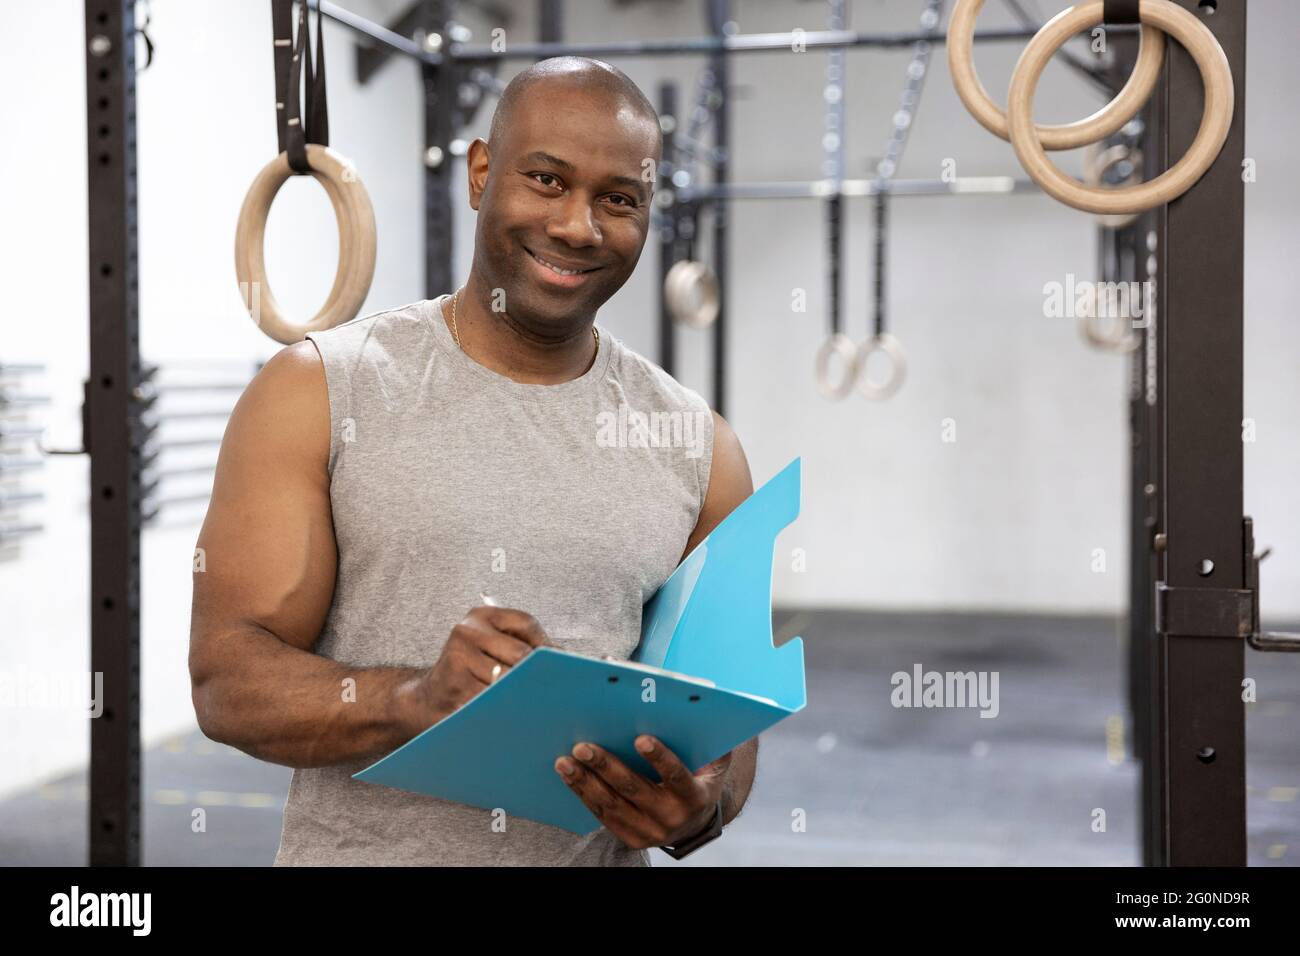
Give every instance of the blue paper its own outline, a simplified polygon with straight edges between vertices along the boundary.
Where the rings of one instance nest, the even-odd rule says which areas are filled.
[[[658,774],[632,747],[636,735],[654,734],[694,771],[806,706],[803,646],[798,636],[775,649],[771,629],[771,569],[776,536],[798,516],[801,482],[800,458],[795,460],[741,504],[694,549],[644,607],[640,642],[630,661],[599,659],[548,647],[534,649],[518,665],[455,712],[358,774],[356,779],[490,809],[585,834],[602,825],[554,770],[554,761],[580,741],[595,742],[653,781]]]

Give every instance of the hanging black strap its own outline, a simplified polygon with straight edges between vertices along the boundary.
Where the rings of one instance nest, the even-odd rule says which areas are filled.
[[[831,334],[837,334],[843,332],[841,289],[841,267],[843,252],[843,230],[842,221],[843,199],[838,193],[828,198],[826,209],[827,213],[828,259],[828,284]]]
[[[1140,0],[1104,0],[1103,7],[1103,23],[1111,25],[1134,24],[1140,23],[1139,10]]]
[[[874,199],[874,255],[875,261],[874,284],[874,334],[880,337],[886,330],[886,296],[885,291],[886,265],[887,201],[885,189],[876,192]]]
[[[306,63],[307,101],[307,111],[310,118],[307,128],[308,141],[323,146],[329,146],[328,108],[326,86],[325,51],[323,39],[323,15],[317,8],[316,31],[315,73],[313,76],[310,47],[308,43],[308,59]],[[302,14],[305,19],[307,5],[304,1],[302,5]]]
[[[322,15],[317,11],[316,57],[314,67],[306,1],[300,3],[296,40],[293,21],[293,0],[271,0],[273,25],[277,128],[279,150],[287,153],[290,167],[298,174],[310,173],[305,147],[308,142],[328,147],[329,139]],[[306,82],[303,90],[304,70]]]

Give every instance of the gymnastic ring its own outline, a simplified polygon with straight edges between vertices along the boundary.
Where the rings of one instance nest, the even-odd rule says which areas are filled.
[[[860,368],[858,349],[852,339],[842,333],[833,333],[824,340],[817,352],[815,362],[815,375],[818,387],[824,397],[835,400],[843,399],[852,391]],[[838,355],[845,368],[841,381],[837,384],[831,380],[830,365],[832,355]]]
[[[1095,0],[1063,11],[1047,23],[1024,48],[1013,73],[1008,96],[1008,114],[1012,145],[1027,174],[1048,194],[1066,204],[1083,211],[1101,214],[1124,214],[1144,211],[1175,199],[1192,186],[1213,163],[1226,140],[1233,117],[1234,85],[1228,60],[1211,32],[1193,15],[1168,0],[1140,0],[1139,11],[1143,23],[1161,29],[1183,45],[1197,63],[1205,89],[1202,123],[1189,149],[1176,165],[1152,180],[1135,186],[1112,189],[1090,188],[1056,169],[1035,137],[1032,119],[1033,94],[1040,75],[1057,48],[1074,34],[1100,22],[1103,15],[1103,0]]]
[[[1076,148],[1105,138],[1121,128],[1142,109],[1159,79],[1164,53],[1164,35],[1158,30],[1144,25],[1140,33],[1139,51],[1130,77],[1114,99],[1092,115],[1070,124],[1034,126],[1044,150],[1060,150]],[[950,18],[947,36],[948,63],[955,90],[972,116],[989,131],[1007,141],[1010,137],[1008,115],[993,102],[979,80],[973,62],[973,42],[976,20],[986,0],[957,0]],[[1101,0],[1097,0],[1098,15],[1094,23],[1101,23]],[[1084,4],[1070,9],[1090,9],[1094,4]]]
[[[1123,181],[1122,186],[1128,186],[1140,182],[1142,158],[1141,152],[1122,143],[1118,143],[1104,148],[1099,142],[1086,146],[1083,160],[1084,172],[1084,180],[1088,185],[1096,187],[1102,186],[1105,173],[1114,165],[1127,160],[1132,164],[1132,171]],[[1120,229],[1126,227],[1138,218],[1141,213],[1132,213],[1127,215],[1099,215],[1094,217],[1100,227],[1110,229]]]
[[[889,398],[900,389],[906,374],[906,358],[900,342],[893,336],[887,333],[882,333],[865,340],[858,348],[858,364],[857,387],[860,393],[865,397],[872,400],[883,400]],[[868,362],[871,355],[877,351],[883,352],[890,360],[890,373],[883,383],[872,382],[868,376]]]
[[[332,203],[338,226],[338,263],[333,285],[321,310],[305,325],[295,325],[286,319],[268,284],[264,256],[265,230],[270,207],[281,186],[293,175],[286,152],[280,154],[259,172],[244,200],[237,224],[235,248],[236,273],[251,316],[263,332],[284,345],[302,341],[307,332],[321,331],[353,319],[361,310],[374,276],[377,243],[374,212],[367,192],[349,161],[327,147],[308,143],[306,153],[312,176],[324,187]]]
[[[1119,327],[1117,332],[1116,326],[1103,324],[1107,320],[1097,313],[1097,299],[1094,299],[1094,312],[1090,314],[1080,314],[1078,318],[1079,330],[1087,342],[1096,348],[1106,351],[1124,353],[1130,352],[1137,348],[1141,340],[1137,333],[1131,328],[1131,317],[1108,317],[1112,323],[1130,321],[1130,328]]]
[[[665,299],[670,313],[676,321],[693,328],[706,328],[714,322],[719,314],[720,294],[716,276],[711,268],[706,264],[690,260],[680,260],[671,267],[664,283]]]
[[[693,328],[702,329],[711,325],[718,317],[720,305],[720,294],[716,276],[712,269],[706,264],[690,260],[681,260],[673,264],[664,280],[665,301],[670,314],[675,321]]]

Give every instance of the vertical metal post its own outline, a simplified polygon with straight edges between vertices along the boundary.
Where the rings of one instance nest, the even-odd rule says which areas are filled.
[[[1153,733],[1154,584],[1156,569],[1153,541],[1157,526],[1159,483],[1155,468],[1155,315],[1148,311],[1156,302],[1139,293],[1137,301],[1142,307],[1138,345],[1129,357],[1128,407],[1130,488],[1128,506],[1129,531],[1128,646],[1127,672],[1130,734],[1134,757],[1140,764],[1142,785],[1137,802],[1140,819],[1149,817],[1152,773],[1146,752]],[[1106,281],[1133,284],[1142,291],[1157,278],[1149,268],[1155,253],[1154,212],[1148,212],[1118,230],[1100,229]],[[1147,179],[1163,168],[1155,134],[1157,96],[1153,96],[1138,117],[1143,129],[1137,142]],[[1137,58],[1137,36],[1118,34],[1109,39],[1113,57],[1106,75],[1116,90],[1128,79]],[[1147,866],[1152,864],[1144,833],[1143,858]]]
[[[89,266],[89,378],[85,388],[84,445],[90,455],[90,586],[91,672],[102,674],[103,711],[90,727],[89,824],[89,863],[94,866],[140,864],[140,733],[139,663],[140,655],[140,426],[135,397],[140,380],[138,327],[135,98],[135,33],[133,0],[85,0]]]
[[[558,43],[563,41],[563,0],[538,0],[538,41],[544,43]]]
[[[1235,112],[1228,138],[1215,163],[1193,188],[1159,212],[1157,230],[1159,280],[1157,406],[1161,430],[1158,474],[1162,477],[1160,579],[1170,589],[1240,589],[1244,587],[1242,499],[1243,326],[1242,322],[1244,189],[1242,171],[1245,106],[1246,0],[1219,0],[1216,10],[1192,0],[1176,0],[1212,30],[1230,62],[1235,86]],[[1156,862],[1166,865],[1244,865],[1246,861],[1245,716],[1241,693],[1245,645],[1243,639],[1216,635],[1211,613],[1201,612],[1192,627],[1185,620],[1178,633],[1156,636],[1156,735],[1150,761],[1154,770],[1153,849]],[[1159,91],[1160,130],[1167,163],[1183,155],[1199,127],[1204,92],[1197,67],[1181,45],[1167,45],[1164,82]]]
[[[1123,278],[1138,283],[1138,289],[1153,288],[1151,297],[1144,296],[1143,327],[1138,346],[1130,357],[1129,396],[1130,454],[1129,652],[1128,657],[1129,698],[1134,758],[1140,762],[1139,814],[1144,821],[1150,821],[1157,791],[1151,751],[1157,731],[1155,680],[1157,640],[1154,617],[1154,583],[1158,577],[1155,546],[1164,478],[1157,471],[1158,451],[1156,357],[1159,289],[1158,272],[1149,268],[1156,263],[1157,237],[1154,212],[1139,217],[1117,236],[1122,259],[1130,262]],[[1156,158],[1164,152],[1157,147],[1154,104],[1145,110],[1146,131],[1141,146],[1147,171],[1160,170]],[[1157,865],[1151,838],[1152,828],[1144,824],[1142,831],[1142,853],[1144,865]]]
[[[720,294],[719,312],[713,326],[713,408],[720,415],[724,415],[727,390],[727,333],[728,317],[727,272],[729,205],[725,200],[710,204],[713,221],[712,258]],[[729,116],[730,65],[726,51],[710,53],[710,66],[714,79],[714,88],[719,98],[713,119],[716,156],[714,163],[714,182],[724,187],[730,180],[729,144],[730,140]],[[708,0],[711,31],[714,35],[723,36],[731,19],[730,0]]]
[[[430,298],[454,290],[453,265],[454,220],[451,201],[451,177],[454,167],[449,147],[455,134],[455,112],[457,104],[457,79],[455,65],[449,60],[438,66],[422,66],[425,113],[425,297]],[[449,41],[448,27],[454,16],[454,0],[424,0],[428,36],[440,36],[442,49],[446,50]]]
[[[675,364],[675,345],[674,324],[668,309],[664,292],[666,277],[676,258],[676,236],[679,204],[675,201],[665,208],[660,206],[659,249],[659,280],[656,287],[656,296],[658,304],[658,361],[660,366],[671,375]],[[663,163],[673,163],[676,157],[675,132],[679,121],[676,83],[670,81],[662,81],[658,91],[660,117],[670,119],[664,131],[662,160],[656,187],[660,194],[676,194],[671,178],[663,174]]]

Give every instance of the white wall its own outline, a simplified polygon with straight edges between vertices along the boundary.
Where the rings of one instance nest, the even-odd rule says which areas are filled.
[[[1096,233],[1089,218],[1039,196],[898,199],[894,205],[889,279],[892,327],[910,354],[908,384],[887,404],[827,403],[813,387],[811,360],[825,332],[823,213],[815,203],[736,203],[732,209],[732,379],[727,408],[759,483],[802,454],[806,484],[802,517],[781,539],[779,554],[805,547],[809,571],[797,575],[777,561],[775,598],[782,603],[870,608],[973,609],[1119,613],[1126,593],[1125,361],[1088,350],[1069,321],[1043,318],[1043,283],[1094,275]],[[138,79],[142,352],[152,361],[265,359],[278,349],[242,315],[231,259],[235,219],[247,185],[275,150],[268,4],[263,0],[153,0],[156,64]],[[86,205],[81,4],[49,0],[36,17],[26,6],[0,10],[8,50],[1,60],[0,260],[8,301],[0,319],[0,361],[45,361],[55,404],[51,444],[73,444],[86,357]],[[1261,544],[1277,548],[1262,570],[1265,610],[1276,617],[1300,615],[1300,515],[1291,489],[1300,467],[1296,349],[1300,336],[1287,311],[1300,198],[1287,163],[1298,142],[1288,97],[1300,78],[1290,39],[1300,33],[1300,7],[1282,0],[1253,0],[1251,11],[1247,153],[1258,161],[1258,181],[1247,187],[1247,414],[1258,422],[1258,441],[1246,448],[1246,502]],[[367,311],[409,302],[422,296],[422,121],[417,67],[394,60],[365,88],[353,81],[350,33],[327,23],[333,146],[354,160],[374,202],[380,233],[378,268]],[[45,469],[47,533],[26,545],[21,561],[0,565],[0,671],[88,669],[86,469],[82,458],[56,458]],[[823,54],[756,54],[734,60],[734,176],[739,180],[810,179],[819,175]],[[148,531],[144,544],[144,730],[150,742],[192,721],[186,672],[191,556],[198,523]],[[335,243],[329,204],[316,184],[294,178],[272,209],[267,260],[278,298],[293,315],[315,310],[333,279]],[[939,50],[900,176],[930,177],[952,156],[961,175],[1016,174],[1012,149],[979,129],[956,100]],[[0,708],[0,792],[84,761],[88,746],[81,716]],[[865,176],[886,138],[908,52],[849,52],[849,176]],[[704,23],[696,2],[652,2],[630,8],[569,0],[570,40],[697,35]],[[601,322],[653,358],[656,251],[651,244],[635,277],[601,314]],[[870,307],[870,210],[862,202],[849,207],[847,319],[855,338],[866,334]],[[822,27],[821,3],[743,0],[737,20],[746,33]],[[1039,89],[1040,120],[1065,121],[1101,105],[1069,71],[1053,66]],[[689,102],[702,61],[668,57],[619,61],[653,100],[660,77],[677,77]],[[912,29],[920,0],[857,0],[850,23],[855,29]],[[707,341],[699,332],[681,332],[681,379],[709,395]],[[981,46],[977,62],[988,89],[1004,90],[1018,46]],[[457,275],[468,270],[473,220],[458,184]],[[399,0],[347,0],[347,8],[381,22],[405,5]],[[522,4],[510,40],[532,38],[532,4]],[[790,290],[808,289],[809,313],[790,313]],[[940,421],[957,420],[958,442],[940,442]],[[980,24],[1011,23],[994,2]],[[1091,571],[1094,548],[1106,549],[1106,573]],[[482,43],[484,23],[464,17]],[[469,134],[486,133],[486,111]]]

